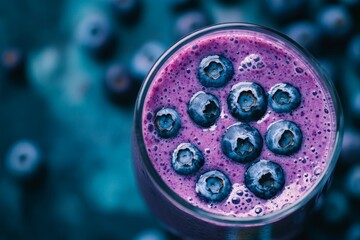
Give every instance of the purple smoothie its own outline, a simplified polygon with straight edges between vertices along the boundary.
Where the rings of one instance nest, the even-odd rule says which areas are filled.
[[[237,29],[229,31],[220,31],[202,36],[186,44],[180,48],[160,67],[147,91],[142,112],[142,133],[148,156],[154,168],[165,184],[178,195],[191,204],[211,213],[238,218],[245,218],[251,216],[260,216],[275,212],[302,199],[315,187],[326,171],[332,156],[335,143],[337,122],[333,100],[323,84],[319,74],[299,52],[273,37],[262,33],[246,30]],[[280,114],[275,112],[268,105],[264,116],[259,120],[247,123],[259,131],[264,141],[260,156],[254,162],[263,159],[270,160],[280,165],[285,173],[285,187],[274,197],[267,200],[255,196],[244,184],[244,173],[251,163],[242,164],[233,161],[224,154],[221,148],[221,139],[227,128],[240,121],[230,114],[227,103],[227,98],[233,86],[239,82],[254,82],[260,85],[267,92],[275,85],[279,83],[289,83],[298,89],[301,95],[301,103],[293,112]],[[301,129],[303,136],[301,147],[299,151],[289,156],[279,155],[270,151],[265,143],[265,135],[268,128],[271,124],[280,120],[289,120],[297,124]],[[234,68],[234,74],[229,82],[222,88],[205,87],[200,83],[197,73],[201,60],[210,55],[221,55],[231,60]],[[199,127],[188,115],[188,104],[193,95],[200,90],[218,97],[221,107],[221,113],[215,124],[208,128]],[[232,184],[232,190],[225,200],[218,202],[204,202],[195,191],[195,186],[200,175],[214,169],[219,170],[227,176]],[[178,175],[171,166],[171,156],[174,150],[181,143],[193,143],[202,153],[205,160],[204,165],[195,173],[189,176]],[[171,107],[177,111],[181,119],[182,126],[176,136],[172,138],[162,138],[154,128],[155,112],[163,107]],[[257,57],[262,67],[246,68],[242,66]]]

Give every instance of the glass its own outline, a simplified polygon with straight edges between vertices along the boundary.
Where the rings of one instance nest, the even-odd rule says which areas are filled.
[[[179,41],[166,52],[158,60],[149,73],[139,93],[136,105],[133,134],[133,158],[138,184],[145,200],[152,211],[171,231],[188,239],[288,239],[297,235],[301,230],[302,224],[316,204],[319,197],[331,180],[332,174],[339,155],[342,139],[343,117],[339,99],[332,82],[328,78],[311,55],[296,43],[287,37],[270,29],[256,25],[241,23],[229,23],[209,27],[196,32]],[[164,182],[156,171],[148,155],[144,142],[142,130],[143,108],[146,94],[157,72],[166,61],[184,46],[199,37],[222,31],[231,31],[240,30],[253,31],[264,34],[276,41],[293,50],[305,59],[322,80],[323,87],[328,91],[332,101],[336,120],[335,127],[336,131],[334,143],[328,162],[327,167],[322,173],[316,184],[297,201],[284,208],[262,216],[240,218],[218,215],[194,206],[179,196],[171,189]]]

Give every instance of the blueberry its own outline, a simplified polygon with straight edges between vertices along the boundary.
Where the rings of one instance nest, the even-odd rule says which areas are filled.
[[[160,137],[167,138],[175,137],[178,133],[181,127],[181,120],[178,113],[175,109],[171,108],[167,107],[169,108],[163,108],[156,112],[154,123],[158,134]]]
[[[252,121],[258,120],[263,116],[266,111],[267,107],[267,99],[263,88],[259,85],[255,83],[251,82],[240,82],[232,87],[227,99],[227,102],[230,113],[236,118],[241,121],[247,122]]]
[[[141,81],[145,78],[147,74],[156,61],[161,55],[165,50],[165,48],[162,43],[155,41],[149,41],[139,48],[134,55],[131,61],[131,72],[133,76],[137,79]]]
[[[245,175],[245,184],[248,189],[256,196],[262,199],[268,199],[272,198],[283,189],[285,182],[285,175],[283,170],[281,166],[273,161],[265,160],[260,160],[253,164],[246,170]]]
[[[247,124],[240,123],[230,126],[225,132],[222,138],[221,143],[221,147],[224,154],[228,157],[234,161],[241,163],[247,163],[252,161],[256,159],[260,155],[263,145],[263,140],[260,134],[257,129]]]
[[[328,5],[322,9],[318,15],[318,19],[317,20],[321,30],[327,36],[335,39],[343,37],[349,33],[351,29],[352,25],[352,21],[351,16],[348,10],[344,6],[340,5]]]
[[[356,166],[352,166],[350,170],[347,172],[346,176],[345,187],[347,191],[350,195],[351,196],[357,199],[360,199],[360,165],[354,165]]]
[[[285,34],[301,45],[305,48],[311,50],[315,50],[318,45],[320,38],[320,32],[316,24],[313,23],[309,21],[301,21],[290,24],[286,27],[284,31]]]
[[[267,146],[269,150],[277,154],[284,155],[290,155],[296,153],[300,149],[302,141],[302,131],[294,122],[286,120],[281,120],[274,123],[269,126],[265,136],[265,141]]]
[[[360,34],[358,34],[351,38],[349,45],[348,46],[347,52],[349,60],[351,61],[355,68],[356,68],[360,71]]]
[[[300,93],[297,88],[290,84],[286,83],[279,83],[272,87],[269,92],[268,99],[269,106],[276,112],[279,113],[288,113],[298,108],[301,102],[301,97]]]
[[[196,184],[196,193],[202,198],[207,201],[215,202],[219,202],[223,200],[227,197],[228,197],[232,189],[232,185],[230,181],[227,176],[223,173],[217,170],[211,170],[201,175]]]
[[[204,164],[204,159],[203,155],[199,149],[192,144],[190,143],[182,143],[176,147],[172,154],[172,158],[171,163],[174,170],[176,172],[181,175],[189,175],[193,174],[199,170]]]
[[[77,30],[77,40],[80,45],[88,50],[92,53],[101,56],[108,54],[112,49],[113,43],[113,34],[112,27],[109,21],[103,15],[99,14],[90,14],[83,19],[80,23]]]
[[[188,113],[191,119],[197,124],[202,127],[209,127],[213,125],[216,121],[220,115],[221,111],[221,106],[218,99],[213,95],[209,93],[206,93],[201,91],[194,94],[194,95],[191,99],[188,105]]]
[[[206,87],[210,87],[219,88],[225,86],[231,79],[234,74],[234,69],[232,64],[230,60],[223,56],[219,55],[210,55],[203,58],[200,63],[198,70],[198,77],[201,84]]]
[[[26,179],[35,176],[40,170],[43,163],[43,159],[40,151],[37,145],[31,141],[27,140],[20,140],[10,147],[7,155],[6,162],[6,168],[9,173],[13,176],[20,179]]]
[[[183,37],[184,36],[208,25],[209,21],[206,15],[201,11],[189,11],[184,13],[176,20],[175,27],[175,34],[177,38]]]
[[[110,98],[116,102],[127,102],[131,100],[135,95],[135,86],[134,81],[130,75],[125,67],[120,64],[113,64],[107,69],[104,81],[105,85],[105,89]]]

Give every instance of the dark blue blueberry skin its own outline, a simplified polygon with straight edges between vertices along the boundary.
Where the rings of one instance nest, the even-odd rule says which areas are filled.
[[[228,96],[227,101],[228,107],[230,112],[234,117],[243,122],[248,122],[258,120],[263,116],[266,111],[267,107],[267,100],[266,95],[263,88],[258,84],[251,82],[241,82],[233,86]]]
[[[345,182],[345,188],[351,197],[355,198],[356,199],[360,199],[360,165],[358,164],[359,165],[352,166],[350,170],[347,171]]]
[[[353,65],[358,71],[360,74],[360,34],[358,34],[353,37],[352,38],[348,46],[347,53],[349,59]]]
[[[209,127],[213,125],[217,120],[220,115],[221,111],[221,106],[218,99],[213,95],[211,94],[200,91],[195,94],[194,95],[191,99],[188,105],[188,113],[191,119],[197,124],[202,127]]]
[[[261,160],[251,165],[246,171],[245,174],[245,186],[256,196],[262,199],[271,199],[276,195],[283,189],[285,182],[285,174],[281,166],[274,162],[267,160]]]
[[[131,64],[130,69],[131,73],[138,81],[142,82],[148,73],[149,71],[156,61],[162,54],[166,49],[165,48],[162,43],[154,41],[149,41],[139,48],[135,53],[131,61]]]
[[[181,127],[181,120],[178,113],[175,109],[171,108],[163,108],[156,112],[154,122],[155,128],[159,136],[163,138],[169,138],[174,137],[178,134]]]
[[[6,162],[6,168],[9,174],[19,179],[26,179],[34,177],[38,173],[41,168],[43,164],[43,160],[41,152],[36,144],[28,140],[21,140],[12,145],[9,150],[7,155]]]
[[[80,23],[77,30],[77,40],[80,45],[85,48],[89,50],[90,52],[100,56],[106,55],[112,49],[114,41],[113,36],[112,27],[110,23],[106,17],[102,15],[98,14],[92,14],[85,17]]]
[[[281,120],[274,123],[269,126],[265,136],[265,141],[268,149],[276,154],[283,155],[291,155],[299,151],[301,147],[302,141],[302,132],[300,128],[293,122],[286,120]]]
[[[320,39],[320,30],[319,30],[317,25],[309,21],[300,21],[292,23],[285,28],[284,33],[298,43],[305,48],[309,50],[315,50],[319,43]]]
[[[112,64],[108,69],[106,73],[104,81],[105,85],[105,89],[107,93],[111,99],[117,102],[128,102],[132,100],[135,95],[135,86],[134,81],[130,75],[125,67],[120,64]]]
[[[230,81],[234,74],[234,70],[233,65],[230,60],[223,56],[219,55],[209,55],[211,56],[204,57],[201,61],[198,70],[198,77],[201,84],[205,87],[211,87],[218,88],[223,87]]]
[[[260,134],[257,129],[247,124],[243,124],[239,123],[231,126],[226,130],[222,138],[221,143],[221,147],[224,154],[232,160],[239,163],[247,163],[252,161],[256,159],[260,154],[262,150],[263,144],[263,140]]]
[[[324,35],[331,38],[335,39],[340,38],[346,36],[350,32],[352,25],[352,20],[351,15],[347,9],[342,5],[327,5],[322,9],[318,15],[317,21]]]
[[[176,20],[175,27],[175,35],[178,39],[208,25],[209,21],[207,17],[204,12],[200,11],[188,11],[179,16],[180,17]]]
[[[268,102],[270,107],[277,113],[288,113],[298,108],[301,102],[301,95],[297,88],[290,84],[286,83],[281,83],[277,84],[271,88],[268,94]]]
[[[227,176],[223,173],[217,170],[211,170],[201,175],[196,184],[196,192],[200,197],[206,201],[213,202],[219,202],[223,200],[228,197],[232,190],[232,185],[230,181]]]
[[[177,148],[173,151],[172,156],[171,164],[174,171],[181,175],[190,175],[196,173],[204,164],[204,157],[200,150],[192,144],[190,143],[181,143],[181,144],[177,146]]]

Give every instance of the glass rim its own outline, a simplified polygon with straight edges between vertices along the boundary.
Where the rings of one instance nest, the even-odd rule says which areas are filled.
[[[139,153],[152,181],[166,197],[176,203],[176,206],[199,218],[217,222],[223,224],[241,226],[261,224],[262,225],[273,222],[279,219],[282,219],[303,207],[321,191],[333,172],[340,153],[342,140],[343,128],[343,114],[340,100],[333,83],[311,54],[297,43],[285,35],[275,30],[259,25],[241,22],[233,23],[225,23],[213,25],[199,30],[179,40],[160,56],[147,75],[143,83],[139,92],[135,107],[134,127],[140,131],[134,136],[139,146]],[[225,216],[209,212],[191,204],[176,194],[162,179],[155,169],[149,158],[143,139],[142,116],[143,112],[142,110],[148,90],[155,76],[162,65],[178,50],[194,39],[201,36],[223,30],[246,30],[261,33],[275,37],[282,42],[289,45],[294,51],[304,57],[319,75],[324,86],[329,93],[333,103],[334,113],[336,120],[334,142],[333,149],[328,159],[330,160],[317,183],[311,188],[300,198],[288,206],[284,208],[262,216],[246,217],[241,217]]]

